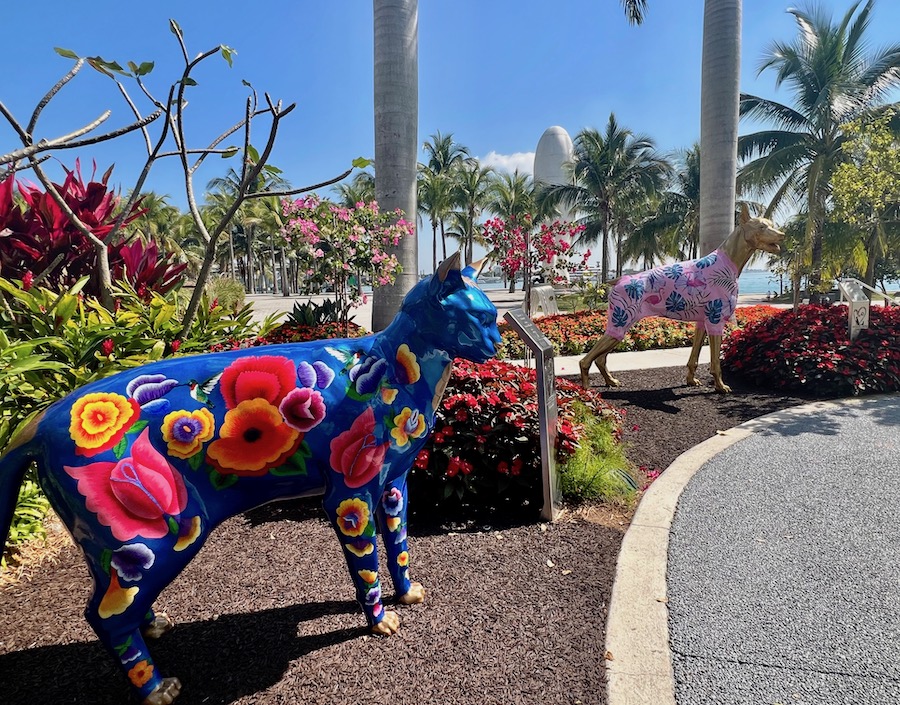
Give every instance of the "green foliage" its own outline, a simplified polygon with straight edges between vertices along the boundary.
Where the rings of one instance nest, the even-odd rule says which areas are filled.
[[[329,323],[340,323],[341,310],[333,299],[326,299],[320,304],[311,301],[303,304],[296,302],[285,323],[289,325],[306,326],[317,326]]]
[[[617,438],[617,418],[611,418],[607,415],[597,415],[583,404],[576,404],[573,409],[575,421],[582,426],[581,438],[573,454],[559,465],[559,475],[563,496],[569,501],[630,499],[635,495],[637,485],[630,469],[630,465]]]
[[[49,502],[43,494],[36,480],[28,475],[20,487],[16,508],[11,525],[7,541],[10,546],[23,543],[35,539],[46,539],[46,532],[43,525],[43,520],[50,508]]]
[[[246,294],[245,288],[241,282],[233,278],[224,276],[210,278],[206,285],[206,292],[209,299],[217,302],[224,310],[235,312],[239,311],[244,305]]]

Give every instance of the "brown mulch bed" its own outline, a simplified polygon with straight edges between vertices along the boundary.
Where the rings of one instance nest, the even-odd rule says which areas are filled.
[[[366,635],[336,539],[312,502],[284,502],[231,519],[215,532],[200,555],[162,595],[156,607],[169,613],[179,626],[151,647],[163,675],[178,675],[185,687],[177,703],[267,704],[387,702],[397,704],[605,703],[604,631],[617,553],[629,516],[628,510],[601,506],[571,511],[557,524],[480,526],[466,533],[411,527],[412,574],[429,589],[426,604],[399,608],[403,622],[400,634],[387,640]],[[75,547],[68,546],[53,563],[46,563],[15,584],[0,588],[0,701],[9,705],[41,702],[106,704],[131,702],[127,684],[82,617],[91,582]],[[723,430],[760,415],[806,401],[797,397],[768,394],[734,385],[734,395],[718,396],[710,387],[686,388],[683,368],[620,372],[621,389],[607,391],[606,398],[628,412],[624,441],[635,464],[663,469],[681,452]]]

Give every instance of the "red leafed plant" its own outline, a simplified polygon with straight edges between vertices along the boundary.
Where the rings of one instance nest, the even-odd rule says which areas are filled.
[[[91,242],[76,227],[67,215],[51,196],[34,185],[18,182],[10,175],[0,183],[0,270],[6,279],[26,279],[28,275],[46,273],[42,284],[51,289],[63,289],[84,276],[92,276],[97,270],[97,255]],[[75,170],[66,170],[66,177],[62,184],[53,184],[67,205],[96,238],[106,241],[119,217],[120,198],[107,186],[113,167],[103,174],[99,181],[94,179],[96,169],[87,183],[81,175],[80,161],[76,160]],[[172,263],[169,256],[161,257],[156,245],[131,244],[122,241],[110,244],[109,265],[114,275],[134,286],[163,293],[175,285],[185,266]],[[142,214],[138,200],[123,220],[123,228]],[[92,279],[83,291],[90,296],[98,293],[97,282]],[[13,194],[17,184],[22,203],[16,203]]]
[[[899,391],[900,387],[900,309],[871,306],[869,328],[861,331],[855,341],[850,341],[848,329],[848,311],[846,305],[824,306],[801,306],[797,311],[786,310],[734,332],[723,343],[723,368],[730,374],[740,375],[762,387],[805,393],[819,397],[833,397]]]

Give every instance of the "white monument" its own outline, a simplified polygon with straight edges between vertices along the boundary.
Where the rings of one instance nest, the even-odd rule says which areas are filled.
[[[574,149],[572,140],[566,130],[560,126],[553,126],[546,129],[539,140],[535,153],[533,180],[536,188],[542,185],[564,185],[573,183],[571,177],[566,168],[566,164],[572,161],[574,156]],[[574,221],[574,214],[571,208],[561,205],[557,210],[557,216],[561,221]]]

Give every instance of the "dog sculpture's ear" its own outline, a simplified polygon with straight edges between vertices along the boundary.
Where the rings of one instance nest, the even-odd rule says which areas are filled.
[[[476,281],[482,270],[490,258],[490,254],[480,260],[471,263],[462,270],[462,275]]]
[[[442,262],[432,277],[429,286],[429,294],[435,297],[439,298],[443,290],[446,281],[455,279],[461,282],[460,274],[461,264],[461,255],[458,251]]]
[[[746,223],[750,220],[749,210],[747,205],[744,201],[742,204],[741,202],[740,224],[742,225]]]

